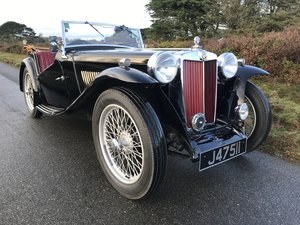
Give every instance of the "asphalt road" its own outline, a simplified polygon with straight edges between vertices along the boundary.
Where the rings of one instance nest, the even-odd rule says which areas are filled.
[[[169,156],[166,179],[158,192],[150,199],[143,201],[129,201],[120,196],[108,183],[97,161],[91,133],[91,122],[78,115],[54,117],[44,117],[40,119],[31,119],[27,113],[23,97],[17,85],[17,70],[0,63],[0,120],[0,224],[6,225],[13,224],[124,224],[227,224],[300,225],[300,166],[257,151],[210,169],[201,173],[197,171],[198,164],[193,164],[188,160]]]

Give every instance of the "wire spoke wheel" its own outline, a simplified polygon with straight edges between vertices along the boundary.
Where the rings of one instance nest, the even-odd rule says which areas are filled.
[[[93,137],[98,158],[101,166],[108,180],[117,191],[125,197],[129,199],[142,199],[151,195],[159,186],[164,177],[166,168],[167,150],[166,143],[162,127],[158,118],[153,108],[149,103],[145,103],[143,99],[135,93],[130,90],[123,88],[118,88],[114,89],[109,89],[103,92],[98,98],[94,106],[92,122],[93,133]]]
[[[99,136],[102,147],[104,158],[111,171],[117,179],[124,183],[130,184],[136,182],[139,178],[143,170],[144,158],[144,152],[143,145],[140,133],[134,121],[127,111],[123,108],[117,105],[108,105],[103,111],[100,118],[99,123]]]
[[[245,96],[245,103],[247,103],[249,111],[249,113],[244,125],[245,127],[245,132],[248,137],[250,137],[252,134],[255,128],[257,119],[256,116],[257,118],[256,114],[255,109],[252,102],[251,102],[247,96]]]
[[[31,117],[35,118],[39,118],[43,115],[42,114],[37,108],[34,104],[36,99],[35,98],[36,96],[34,90],[33,79],[27,68],[25,68],[23,74],[23,89],[25,101],[27,107]]]
[[[33,87],[32,80],[28,71],[26,71],[24,79],[24,92],[26,103],[30,111],[33,111],[34,109],[34,105],[33,100],[34,96],[33,91]]]

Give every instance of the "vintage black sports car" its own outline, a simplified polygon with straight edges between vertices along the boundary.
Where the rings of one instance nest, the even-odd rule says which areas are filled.
[[[20,90],[24,92],[25,100],[31,116],[38,119],[41,115],[57,116],[67,112],[70,113],[80,109],[86,109],[91,113],[93,139],[100,164],[108,180],[116,190],[129,199],[141,199],[147,197],[157,189],[165,174],[168,153],[186,157],[199,164],[199,170],[202,171],[256,149],[267,138],[271,125],[271,110],[267,99],[260,89],[248,80],[252,76],[269,74],[265,70],[248,65],[231,53],[224,53],[219,56],[202,48],[199,37],[194,38],[195,45],[188,49],[145,49],[139,29],[100,23],[62,21],[62,41],[58,42],[56,37],[51,37],[50,50],[33,52],[22,63],[20,69]]]

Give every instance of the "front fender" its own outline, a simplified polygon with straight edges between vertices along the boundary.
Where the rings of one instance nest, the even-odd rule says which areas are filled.
[[[248,80],[251,76],[264,75],[269,75],[269,72],[266,71],[260,68],[253,66],[247,65],[243,65],[245,66],[239,66],[236,74],[237,77],[247,77]]]
[[[148,74],[136,69],[132,68],[112,67],[114,68],[110,68],[103,71],[97,76],[96,77],[95,82],[97,82],[97,78],[98,79],[102,77],[107,77],[115,79],[123,82],[130,83],[134,83],[153,84],[159,84],[159,82],[157,80],[150,76]]]
[[[103,71],[97,75],[95,79],[81,94],[68,108],[66,111],[77,108],[84,104],[89,104],[89,107],[93,108],[95,102],[99,95],[106,90],[112,88],[120,88],[125,90],[129,90],[138,95],[151,104],[159,117],[162,123],[165,124],[164,129],[165,131],[171,127],[178,133],[179,133],[181,138],[179,141],[187,145],[189,144],[189,140],[184,125],[181,121],[181,119],[176,110],[170,101],[161,88],[160,83],[156,80],[147,74],[133,68],[127,69],[122,68],[118,67],[113,67],[115,68],[110,68]]]
[[[143,72],[133,68],[114,67],[105,70],[98,74],[90,85],[86,87],[77,99],[68,107],[69,109],[78,107],[86,102],[90,102],[93,104],[97,97],[104,91],[110,88],[117,87],[125,87],[133,90],[137,89],[141,89],[145,90],[146,89],[154,86],[159,87],[159,82],[147,74]]]
[[[269,72],[266,71],[260,68],[248,65],[243,65],[245,66],[239,66],[238,69],[236,76],[237,77],[237,81],[235,87],[236,93],[238,97],[238,105],[244,103],[245,99],[245,92],[247,81],[250,77],[260,75],[269,75]]]
[[[30,75],[32,80],[33,86],[34,91],[37,92],[40,90],[39,84],[36,77],[37,73],[36,65],[33,59],[34,58],[28,57],[22,61],[19,72],[19,83],[20,91],[24,92],[23,91],[23,74],[26,67]]]

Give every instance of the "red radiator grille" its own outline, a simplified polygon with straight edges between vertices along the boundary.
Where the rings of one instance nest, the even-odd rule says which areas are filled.
[[[183,63],[182,75],[183,87],[184,100],[187,123],[188,127],[190,127],[190,123],[192,116],[198,113],[203,113],[206,117],[207,123],[212,123],[215,121],[216,101],[216,78],[217,74],[216,67],[216,60],[206,61],[198,61],[184,60]]]

